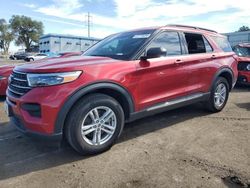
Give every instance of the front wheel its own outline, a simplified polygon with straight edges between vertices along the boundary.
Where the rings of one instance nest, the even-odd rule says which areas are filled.
[[[218,112],[222,110],[225,106],[227,102],[229,94],[229,86],[228,82],[225,78],[221,77],[219,77],[214,83],[211,91],[209,100],[206,102],[206,106],[209,111],[214,112]]]
[[[74,106],[69,115],[66,124],[65,134],[68,141],[73,148],[81,154],[96,154],[104,151],[110,148],[115,142],[121,133],[123,128],[124,122],[124,115],[123,110],[118,102],[110,96],[102,94],[94,94],[86,97],[82,99]]]

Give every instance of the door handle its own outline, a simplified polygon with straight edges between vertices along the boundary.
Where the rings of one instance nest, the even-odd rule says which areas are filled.
[[[179,64],[184,62],[183,61],[179,59],[178,58],[175,62],[175,64]]]
[[[212,55],[211,57],[212,59],[216,59],[216,55]]]

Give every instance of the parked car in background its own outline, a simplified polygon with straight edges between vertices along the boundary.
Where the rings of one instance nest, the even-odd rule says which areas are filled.
[[[26,57],[32,55],[30,53],[22,52],[18,52],[13,55],[10,55],[9,59],[16,60],[24,60]]]
[[[243,44],[239,44],[233,48],[236,54],[239,56],[238,61],[238,69],[239,73],[238,77],[238,81],[237,81],[239,84],[250,85],[250,44],[248,43],[241,43]]]
[[[219,112],[225,107],[229,94],[236,82],[238,74],[237,67],[237,57],[233,51],[226,37],[214,31],[197,27],[174,25],[169,26],[141,29],[114,34],[106,38],[87,50],[82,56],[71,58],[57,58],[45,59],[35,63],[26,64],[15,68],[11,76],[7,92],[6,105],[6,111],[12,123],[23,133],[38,138],[60,141],[64,137],[75,150],[82,154],[95,154],[105,151],[111,147],[121,134],[125,123],[150,115],[198,102],[202,102],[207,109],[212,112]]]
[[[6,91],[8,82],[8,78],[12,72],[12,70],[13,70],[15,66],[13,65],[7,65],[5,66],[0,66],[0,96],[4,96],[6,95]],[[74,56],[78,56],[82,55],[82,52],[64,52],[66,53],[61,53],[55,56],[50,55],[52,56],[49,58],[65,58]],[[20,66],[20,63],[19,64]]]
[[[0,66],[0,96],[4,96],[6,95],[6,91],[8,83],[8,79],[13,70],[14,66],[10,66],[6,65],[7,66]]]
[[[39,53],[41,54],[35,54],[27,56],[26,57],[24,60],[28,62],[33,61],[39,60],[49,57],[47,56],[49,55],[45,54]]]

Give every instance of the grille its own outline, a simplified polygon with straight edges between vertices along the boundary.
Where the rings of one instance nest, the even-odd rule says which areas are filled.
[[[241,71],[250,71],[248,70],[247,69],[247,65],[250,64],[249,62],[239,62],[238,65],[238,70]]]
[[[31,90],[31,87],[29,87],[27,78],[27,74],[25,73],[14,71],[13,72],[10,76],[9,81],[8,91],[12,96],[16,97],[20,97],[24,95]]]

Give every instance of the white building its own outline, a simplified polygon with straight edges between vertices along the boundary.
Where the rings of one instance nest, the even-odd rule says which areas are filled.
[[[243,31],[245,32],[240,32],[224,33],[226,34],[223,34],[227,36],[230,43],[232,47],[240,43],[250,43],[250,31]]]
[[[100,40],[101,39],[84,37],[67,35],[51,34],[46,34],[48,35],[43,35],[39,40],[39,49],[40,53],[52,53],[71,52],[84,51],[94,44]]]

